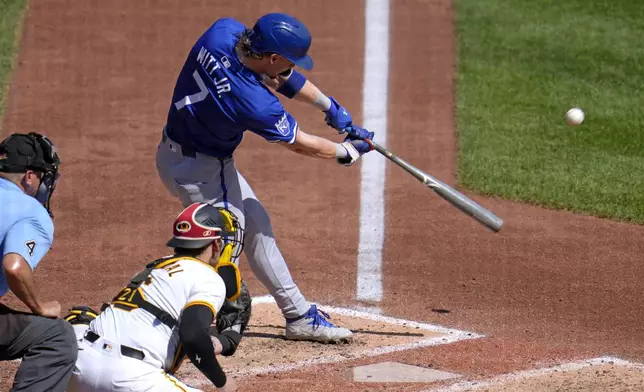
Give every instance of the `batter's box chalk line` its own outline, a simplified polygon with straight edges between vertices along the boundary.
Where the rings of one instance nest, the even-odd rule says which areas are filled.
[[[271,366],[242,369],[230,369],[230,374],[238,378],[245,378],[261,374],[275,373],[295,370],[314,365],[334,363],[381,355],[400,351],[453,343],[463,340],[482,338],[484,335],[471,332],[447,328],[437,325],[424,323],[386,316],[361,310],[322,305],[318,304],[319,308],[330,313],[358,318],[400,326],[429,331],[442,334],[442,336],[428,338],[405,344],[386,346],[381,346],[370,349],[355,352],[348,355],[344,353],[315,358],[311,358],[288,364],[276,364]],[[195,373],[180,378],[189,385],[198,387],[209,383],[195,368]],[[275,304],[274,298],[269,295],[254,297],[252,301],[253,306],[263,304]]]
[[[501,386],[505,383],[526,380],[532,378],[540,377],[555,373],[563,373],[580,370],[594,366],[603,365],[612,365],[634,370],[644,372],[644,364],[627,361],[619,358],[606,356],[561,364],[557,366],[510,373],[501,375],[487,380],[479,381],[463,381],[445,387],[425,389],[421,392],[458,392],[483,390],[497,386]]]

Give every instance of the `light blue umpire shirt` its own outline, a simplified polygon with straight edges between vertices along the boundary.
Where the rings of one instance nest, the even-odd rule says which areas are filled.
[[[53,240],[54,228],[53,222],[46,209],[34,198],[24,193],[20,186],[0,177],[0,254],[2,258],[9,253],[17,253],[26,260],[33,270],[50,248]],[[9,291],[4,274],[4,268],[0,277],[0,298]]]

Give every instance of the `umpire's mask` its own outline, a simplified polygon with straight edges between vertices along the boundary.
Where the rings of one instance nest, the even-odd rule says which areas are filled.
[[[32,170],[37,173],[41,173],[40,178],[40,185],[34,197],[46,208],[49,214],[53,217],[50,207],[50,201],[59,177],[58,168],[61,162],[54,145],[46,136],[32,132],[33,133],[23,134],[14,133],[0,143],[0,172],[15,173],[22,173],[28,170]]]

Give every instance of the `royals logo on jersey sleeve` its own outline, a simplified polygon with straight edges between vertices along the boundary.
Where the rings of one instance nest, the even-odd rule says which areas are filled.
[[[276,128],[281,135],[285,136],[289,135],[290,131],[290,125],[287,116],[286,112],[275,125],[277,127]]]

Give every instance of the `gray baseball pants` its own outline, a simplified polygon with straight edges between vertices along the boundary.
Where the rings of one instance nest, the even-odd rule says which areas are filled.
[[[288,267],[276,244],[269,216],[243,176],[238,172],[232,157],[221,159],[190,151],[184,151],[180,145],[168,138],[164,135],[157,149],[156,160],[157,170],[164,185],[173,195],[179,198],[185,207],[196,202],[208,202],[227,209],[237,217],[241,226],[245,230],[244,251],[252,271],[275,299],[285,318],[295,318],[307,312],[310,306],[291,277]]]
[[[0,304],[0,361],[23,359],[15,376],[11,392],[41,391],[64,392],[67,388],[78,353],[78,348],[75,335],[71,324],[61,319],[51,319],[13,310]]]

